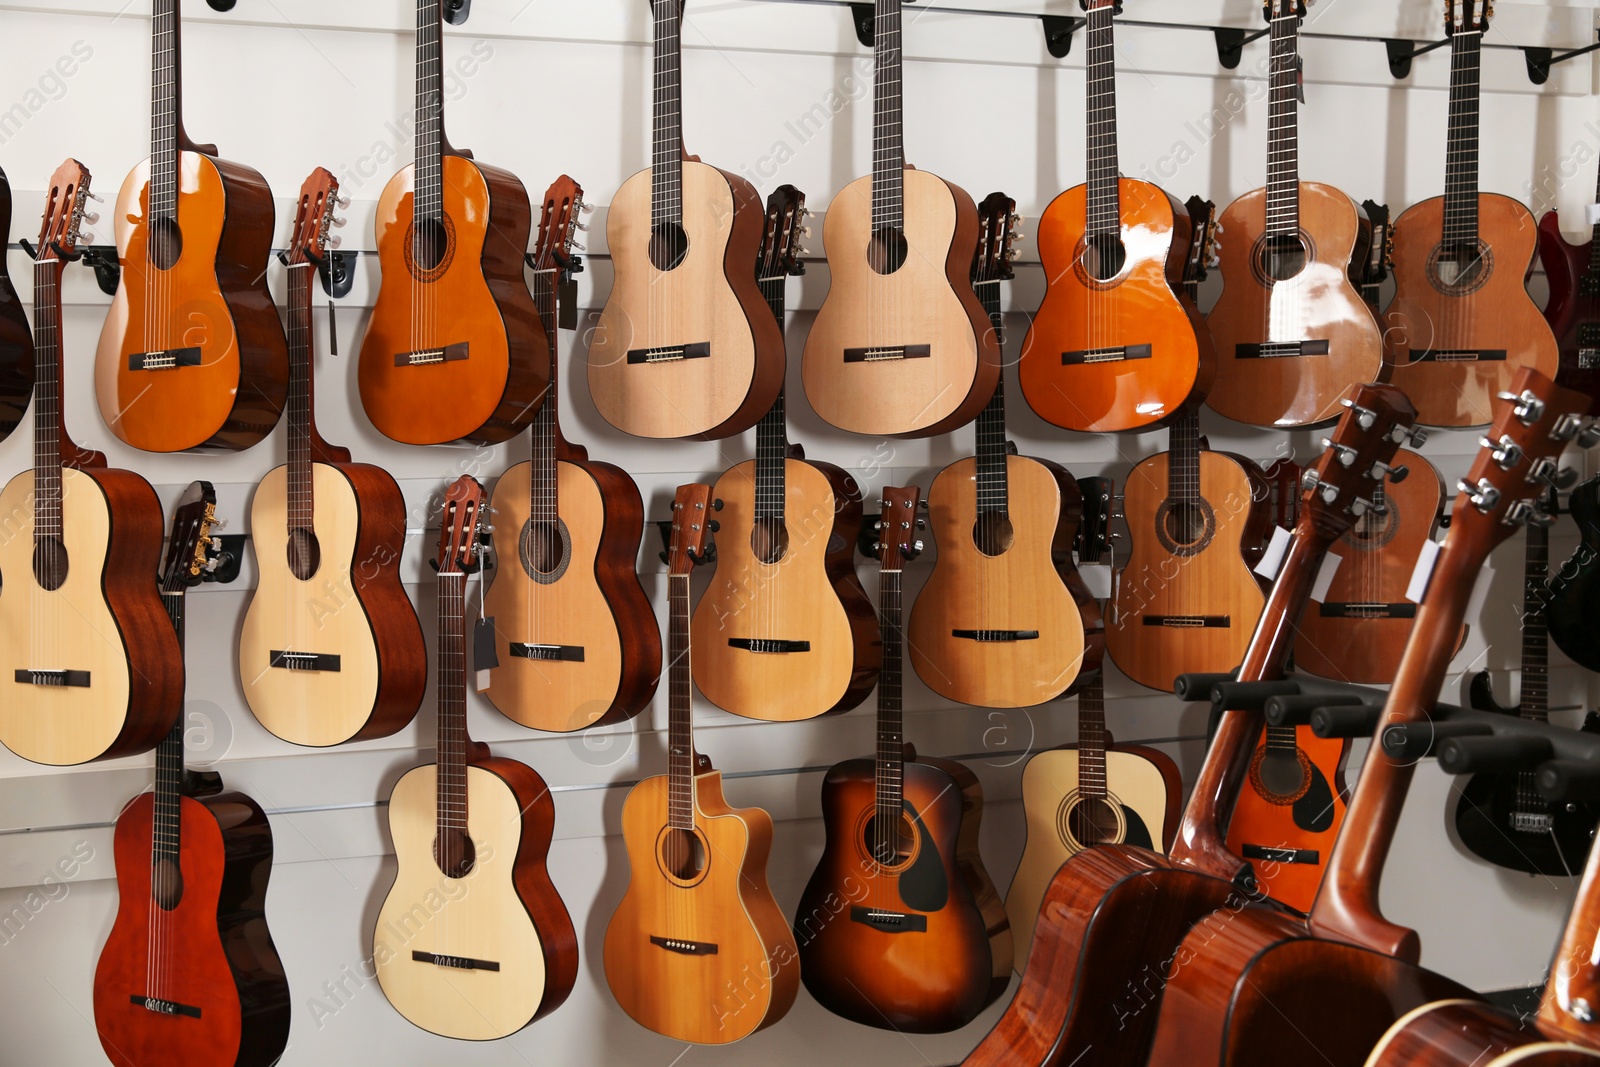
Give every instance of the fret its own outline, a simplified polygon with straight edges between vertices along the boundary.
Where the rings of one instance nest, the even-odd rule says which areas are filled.
[[[159,742],[156,752],[156,775],[153,800],[152,831],[152,860],[166,859],[176,862],[181,849],[181,804],[184,773],[184,716],[181,712],[168,734]],[[162,598],[182,650],[185,642],[185,605],[184,563],[180,559],[173,568],[163,575],[161,583]]]
[[[694,826],[694,787],[695,763],[692,721],[692,686],[689,655],[690,595],[688,574],[669,574],[669,825],[678,829],[692,830]]]
[[[652,150],[652,227],[682,226],[681,52],[680,48],[681,0],[652,0],[654,20],[654,62],[652,102],[653,143]]]
[[[993,395],[975,421],[977,479],[976,484],[977,508],[979,513],[1007,513],[1009,504],[1008,487],[1008,456],[1003,373],[997,378]],[[1000,277],[989,277],[982,272],[974,287],[996,333],[997,344],[1004,344],[1003,316],[1000,309]]]
[[[785,517],[787,440],[786,431],[786,412],[784,394],[781,389],[774,403],[758,424],[755,481],[755,518],[781,523]]]
[[[878,687],[877,745],[875,765],[875,790],[876,810],[880,826],[897,825],[903,802],[903,776],[904,742],[902,696],[903,629],[902,624],[902,572],[898,569],[881,569],[880,574],[880,630],[883,646],[883,655]]]
[[[1095,673],[1080,692],[1078,699],[1078,747],[1077,752],[1080,794],[1091,799],[1104,799],[1108,796],[1106,764],[1107,733],[1105,723],[1104,696],[1104,670]]]
[[[413,205],[413,223],[417,233],[427,232],[443,219],[442,189],[443,147],[444,142],[442,110],[442,8],[440,0],[418,0],[415,53],[415,91],[414,108],[416,136]]]
[[[1298,105],[1300,78],[1300,63],[1298,47],[1299,19],[1295,4],[1289,3],[1285,14],[1273,18],[1271,25],[1271,55],[1269,101],[1269,140],[1267,196],[1267,234],[1274,237],[1297,235],[1299,230]]]
[[[35,380],[32,404],[34,412],[34,484],[33,495],[35,544],[48,538],[58,541],[63,537],[61,443],[63,432],[61,405],[62,358],[60,337],[61,301],[59,286],[62,264],[55,256],[42,251],[34,266],[35,325],[33,335],[35,354]]]
[[[898,233],[903,229],[903,190],[904,160],[902,114],[901,0],[875,0],[873,172],[871,186],[872,227],[875,233],[886,230]]]
[[[151,221],[176,219],[180,112],[180,35],[179,0],[152,0],[152,47],[150,185],[148,197],[148,213]]]
[[[289,532],[313,529],[312,413],[314,382],[311,278],[314,268],[307,262],[297,262],[288,267],[289,297],[286,335],[290,362],[286,412],[288,446],[286,523]]]
[[[1173,422],[1169,432],[1168,497],[1172,502],[1190,505],[1198,504],[1201,500],[1198,418],[1198,409],[1190,407],[1181,412]]]
[[[559,521],[558,464],[560,441],[558,410],[558,370],[559,356],[558,291],[561,273],[559,268],[547,262],[534,272],[532,292],[550,352],[549,380],[543,402],[532,422],[530,466],[530,516],[533,521],[553,526]]]
[[[466,647],[465,598],[466,574],[459,569],[441,570],[438,576],[438,636],[436,656],[438,710],[436,772],[437,829],[442,838],[446,831],[466,832],[468,811],[466,754],[469,742],[466,719]]]
[[[1110,2],[1087,9],[1087,28],[1088,45],[1086,67],[1087,93],[1087,232],[1092,235],[1114,235],[1120,233],[1119,153],[1115,95],[1114,7]]]
[[[1452,62],[1450,92],[1443,239],[1446,244],[1475,246],[1478,240],[1479,142],[1479,70],[1481,54],[1481,33],[1475,30],[1458,30],[1452,37]]]

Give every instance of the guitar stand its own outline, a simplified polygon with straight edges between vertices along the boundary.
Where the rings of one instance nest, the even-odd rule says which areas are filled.
[[[1575,730],[1546,722],[1475,709],[1442,705],[1433,710],[1436,721],[1392,726],[1385,730],[1381,740],[1385,754],[1396,760],[1413,760],[1436,754],[1441,768],[1452,775],[1533,771],[1539,795],[1549,803],[1600,799],[1600,718],[1591,713],[1582,730]]]
[[[1268,681],[1238,682],[1234,673],[1191,673],[1178,676],[1173,692],[1184,702],[1210,701],[1212,706],[1208,722],[1207,739],[1209,744],[1225,711],[1260,711],[1272,726],[1311,725],[1318,736],[1371,736],[1388,694],[1381,690],[1307,676],[1291,677]],[[1331,731],[1325,734],[1317,728],[1320,723]]]

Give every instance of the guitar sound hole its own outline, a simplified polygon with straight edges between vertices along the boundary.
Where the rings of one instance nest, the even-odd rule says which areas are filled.
[[[434,858],[439,868],[447,877],[459,879],[470,873],[475,864],[475,847],[469,835],[464,830],[448,829],[436,835],[434,843]]]
[[[1279,235],[1266,238],[1261,245],[1261,268],[1265,276],[1275,281],[1286,281],[1295,277],[1303,271],[1308,260],[1306,247],[1298,235]]]
[[[1442,245],[1437,258],[1435,267],[1440,285],[1448,289],[1474,289],[1480,284],[1487,267],[1481,248],[1476,244],[1457,244]]]
[[[1069,830],[1073,839],[1086,847],[1101,843],[1114,843],[1118,836],[1119,818],[1107,799],[1080,797],[1079,801],[1072,809],[1068,818]]]
[[[911,860],[916,841],[916,831],[909,818],[902,813],[892,826],[885,826],[881,817],[875,814],[867,820],[863,828],[864,838],[867,854],[882,867],[894,869],[903,866]]]
[[[177,907],[183,895],[183,882],[181,870],[177,862],[166,856],[155,860],[152,867],[152,898],[162,910],[171,911]]]
[[[973,536],[975,545],[982,554],[992,557],[1001,555],[1008,551],[1014,543],[1014,529],[1008,514],[1001,512],[992,512],[979,515],[974,525]]]
[[[665,834],[660,844],[662,865],[670,877],[685,882],[693,882],[701,876],[706,867],[706,852],[703,842],[697,834],[689,830],[671,827]]]
[[[149,230],[148,255],[150,261],[158,270],[169,270],[175,266],[181,256],[182,246],[182,236],[176,218],[157,218],[152,221]]]
[[[436,269],[445,259],[449,246],[449,232],[442,220],[429,218],[416,223],[413,236],[412,256],[417,267],[424,272],[430,272]]]
[[[756,520],[751,535],[751,549],[757,560],[764,564],[777,564],[785,555],[789,544],[786,525],[782,519],[770,518],[761,518]]]
[[[679,224],[668,222],[656,225],[653,229],[649,247],[649,257],[652,264],[659,271],[670,271],[678,267],[686,256],[688,249],[687,235]]]
[[[1090,277],[1103,282],[1115,279],[1122,271],[1126,262],[1126,249],[1118,233],[1091,235],[1087,237],[1082,256],[1083,269]]]
[[[293,576],[302,581],[311,579],[317,572],[320,566],[320,544],[313,530],[305,528],[297,528],[290,533],[287,545],[288,566]]]
[[[1205,536],[1206,524],[1204,512],[1200,507],[1192,503],[1174,502],[1167,510],[1165,518],[1165,531],[1172,542],[1178,545],[1192,545],[1198,542]]]
[[[1266,751],[1258,769],[1261,784],[1270,793],[1284,797],[1296,796],[1302,793],[1305,780],[1303,768],[1297,752],[1293,750],[1274,750]]]
[[[558,523],[543,521],[533,521],[528,528],[526,547],[529,566],[537,573],[548,575],[558,570],[563,563],[565,552],[565,542]]]
[[[68,569],[68,561],[66,549],[61,539],[57,537],[36,537],[33,555],[33,569],[37,582],[43,589],[53,591],[58,589],[64,584]]]
[[[868,260],[872,270],[881,275],[893,274],[904,264],[908,256],[908,243],[902,231],[895,228],[880,228],[873,233],[868,249]]]

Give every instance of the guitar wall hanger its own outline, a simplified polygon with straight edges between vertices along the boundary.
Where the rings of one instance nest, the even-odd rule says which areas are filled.
[[[99,288],[108,296],[115,296],[120,277],[120,266],[115,245],[80,246],[75,252],[63,257],[67,262],[80,262],[94,269]],[[40,253],[33,243],[24,238],[19,238],[18,244],[29,258],[37,260]],[[62,253],[58,246],[55,250],[58,256]]]

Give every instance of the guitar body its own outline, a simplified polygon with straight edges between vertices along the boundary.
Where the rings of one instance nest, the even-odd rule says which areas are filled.
[[[1452,999],[1426,1005],[1403,1016],[1378,1043],[1366,1061],[1367,1067],[1591,1067],[1600,1061],[1600,1052],[1569,1043],[1563,1035],[1547,1036],[1534,1022],[1507,1014],[1477,999]]]
[[[813,408],[825,421],[846,431],[877,436],[933,436],[970,422],[991,398],[999,373],[999,351],[987,316],[971,287],[970,273],[978,232],[977,209],[966,192],[929,173],[906,168],[903,185],[905,261],[893,274],[878,274],[868,260],[872,234],[872,177],[855,179],[835,197],[826,214],[823,236],[833,280],[806,340],[802,366],[804,389]],[[926,354],[905,358],[868,358],[871,349],[926,346]]]
[[[1026,834],[1024,850],[1005,901],[1016,950],[1014,967],[1020,975],[1024,972],[1041,906],[1052,880],[1066,861],[1092,844],[1126,844],[1152,852],[1168,848],[1175,833],[1183,794],[1181,776],[1173,759],[1158,750],[1136,745],[1110,745],[1105,755],[1107,803],[1090,800],[1080,793],[1078,746],[1071,743],[1032,756],[1024,768],[1022,786]],[[1085,817],[1102,830],[1100,837],[1086,844],[1075,834],[1075,826]]]
[[[670,840],[668,775],[649,778],[632,789],[623,808],[623,837],[632,874],[626,894],[606,928],[604,947],[605,977],[618,1003],[638,1023],[678,1041],[716,1045],[734,1042],[780,1019],[792,1004],[799,985],[795,939],[773,898],[765,874],[771,842],[771,819],[761,808],[732,809],[723,797],[720,772],[708,771],[694,777],[695,826],[707,864],[687,880],[669,872],[664,850]],[[715,951],[687,951],[681,946],[714,946]],[[651,939],[676,943],[674,949]]]
[[[1550,637],[1568,658],[1589,670],[1600,670],[1600,628],[1594,614],[1594,605],[1600,602],[1600,481],[1591,480],[1575,488],[1568,502],[1570,512],[1579,529],[1582,542],[1576,552],[1550,577],[1550,590],[1546,603],[1546,616]]]
[[[1600,290],[1584,283],[1591,259],[1592,242],[1575,245],[1567,243],[1561,233],[1558,212],[1551,210],[1540,219],[1538,237],[1538,254],[1545,271],[1550,293],[1544,316],[1556,338],[1559,355],[1558,384],[1600,399]]]
[[[139,753],[152,748],[171,729],[183,705],[184,668],[182,654],[153,577],[159,568],[165,525],[161,505],[146,480],[124,469],[62,469],[62,524],[67,565],[66,581],[50,592],[34,578],[33,470],[16,475],[0,494],[0,514],[14,517],[15,534],[0,540],[0,649],[6,649],[6,661],[0,665],[0,742],[18,755],[38,763],[69,765]],[[88,672],[87,685],[37,685],[16,682],[17,670],[60,669]]]
[[[284,331],[265,281],[274,223],[274,203],[265,179],[254,169],[185,150],[178,159],[177,217],[182,242],[176,259],[161,267],[167,240],[154,239],[148,212],[150,160],[140,163],[124,181],[115,206],[116,245],[123,272],[99,339],[95,367],[95,388],[103,421],[123,442],[150,452],[174,452],[198,449],[238,451],[257,443],[276,426],[287,390],[288,360]],[[144,353],[192,348],[197,363],[161,369],[132,369],[129,362]]]
[[[704,696],[725,711],[766,721],[792,721],[856,707],[875,684],[881,657],[876,615],[854,569],[853,557],[863,509],[855,480],[833,465],[788,458],[784,475],[786,549],[770,564],[765,531],[758,527],[754,460],[738,464],[719,478],[713,493],[724,505],[719,517],[723,530],[750,533],[720,537],[715,571],[691,618],[692,676]],[[810,649],[775,654],[733,645],[738,641],[806,641]]]
[[[116,822],[114,841],[119,900],[115,922],[97,963],[94,982],[94,1020],[106,1055],[116,1067],[162,1067],[179,1062],[189,1067],[268,1067],[277,1062],[288,1041],[291,1011],[289,987],[263,913],[273,851],[271,825],[253,799],[238,793],[181,799],[180,863],[182,894],[169,911],[153,900],[152,833],[154,794],[147,791],[129,803]],[[175,1012],[152,1010],[130,1000],[135,997],[152,997],[178,1006]]]
[[[1554,379],[1560,363],[1555,337],[1524,287],[1537,247],[1537,228],[1528,209],[1510,197],[1483,193],[1479,198],[1480,232],[1487,270],[1456,287],[1440,280],[1437,266],[1444,211],[1443,197],[1428,199],[1402,213],[1394,227],[1396,295],[1383,316],[1386,357],[1393,366],[1391,381],[1413,399],[1423,424],[1458,427],[1488,424],[1497,392],[1508,390],[1517,371],[1526,365]],[[1419,361],[1419,355],[1440,351],[1456,355]]]
[[[1071,562],[1071,542],[1082,513],[1081,492],[1067,470],[1053,463],[1019,456],[1007,456],[1009,548],[991,557],[978,548],[977,459],[968,457],[947,467],[935,478],[928,495],[931,531],[941,552],[909,615],[908,648],[913,666],[926,685],[945,698],[977,706],[1011,708],[1037,705],[1063,695],[1077,678],[1087,650],[1084,621],[1065,581]],[[957,633],[994,637],[1016,631],[1038,635],[1027,639],[992,640],[961,636]],[[1004,545],[1008,539],[1003,532],[992,543]]]
[[[1274,281],[1266,270],[1267,190],[1258,189],[1238,198],[1222,213],[1221,228],[1232,236],[1222,246],[1219,262],[1225,288],[1208,318],[1216,350],[1216,375],[1206,401],[1213,410],[1235,421],[1269,427],[1296,427],[1329,422],[1340,414],[1340,402],[1352,384],[1385,380],[1383,341],[1374,313],[1350,279],[1351,265],[1365,260],[1371,232],[1359,208],[1342,192],[1324,183],[1299,183],[1302,244],[1309,252],[1302,269],[1291,278]],[[1260,346],[1303,341],[1326,342],[1326,352],[1260,356]]]
[[[34,353],[29,323],[21,301],[0,256],[0,441],[5,440],[18,425],[29,404],[34,377]],[[0,170],[0,239],[9,244],[12,203],[9,180]]]
[[[385,996],[402,1015],[422,1029],[460,1040],[487,1040],[509,1036],[563,1003],[577,978],[578,945],[570,917],[550,881],[545,864],[553,832],[554,805],[545,782],[533,769],[512,760],[488,757],[467,766],[468,830],[476,856],[471,870],[459,880],[443,875],[435,857],[437,764],[417,766],[400,779],[390,796],[389,821],[398,866],[393,884],[380,911],[374,935],[374,965]],[[417,953],[434,954],[455,961],[451,966],[414,958]]]
[[[1151,183],[1123,177],[1119,184],[1125,263],[1114,279],[1098,280],[1085,268],[1087,187],[1081,185],[1056,196],[1038,223],[1037,242],[1047,281],[1046,296],[1025,337],[1017,372],[1023,396],[1038,415],[1055,425],[1088,433],[1149,429],[1207,394],[1215,368],[1209,329],[1181,286],[1193,233],[1189,215],[1177,201]],[[1138,354],[1139,346],[1149,346],[1135,358],[1065,361],[1066,354],[1130,347]]]
[[[303,579],[292,568],[288,532],[288,467],[276,467],[263,478],[252,500],[251,521],[260,577],[243,622],[239,653],[240,681],[252,713],[274,735],[299,745],[326,746],[390,735],[414,718],[427,684],[428,660],[421,627],[400,579],[399,566],[405,538],[405,509],[399,487],[387,472],[368,464],[318,462],[312,465],[315,534],[320,558],[316,569]],[[336,668],[305,670],[275,666],[275,653],[285,651],[338,657]]]
[[[1349,745],[1346,739],[1318,739],[1307,726],[1296,729],[1293,750],[1268,744],[1264,732],[1251,761],[1248,787],[1240,791],[1228,825],[1227,845],[1230,852],[1252,862],[1273,860],[1270,876],[1264,873],[1260,881],[1273,899],[1301,912],[1309,911],[1318,891],[1347,808],[1348,794],[1343,772]]]
[[[1176,675],[1191,671],[1228,671],[1239,664],[1266,600],[1242,553],[1256,509],[1251,478],[1238,461],[1219,453],[1201,450],[1199,457],[1203,503],[1188,532],[1179,508],[1167,504],[1169,453],[1158,453],[1140,462],[1129,474],[1124,490],[1131,542],[1129,555],[1116,583],[1113,615],[1106,627],[1106,644],[1111,657],[1125,674],[1148,687],[1170,691]]]
[[[376,214],[377,244],[382,281],[360,350],[358,380],[362,405],[376,428],[395,441],[421,445],[460,441],[488,444],[502,442],[526,427],[539,407],[549,378],[550,352],[522,272],[532,217],[527,192],[513,174],[446,152],[442,163],[443,209],[448,242],[439,263],[427,269],[413,256],[415,165],[406,166],[389,181],[380,196]],[[443,349],[446,358],[412,364],[407,353]]]
[[[911,1033],[949,1032],[967,1024],[1003,991],[1008,981],[1013,949],[1004,908],[976,853],[982,801],[974,775],[953,761],[921,758],[904,762],[902,835],[909,854],[896,868],[882,868],[874,861],[868,836],[876,807],[874,765],[871,759],[848,760],[831,768],[823,784],[822,805],[827,834],[824,852],[799,902],[795,927],[801,941],[802,979],[815,999],[830,1011],[861,1024]],[[869,921],[874,910],[906,915],[905,928],[897,929]]]
[[[588,377],[593,402],[606,421],[628,433],[647,438],[726,437],[747,430],[772,406],[784,381],[785,357],[782,333],[759,289],[751,265],[757,261],[762,233],[763,208],[756,190],[742,178],[690,159],[682,163],[682,226],[688,242],[685,256],[672,270],[659,270],[652,261],[652,171],[637,172],[618,189],[607,216],[607,237],[616,277],[588,351]],[[673,348],[705,353],[687,358],[647,359],[648,351]]]

